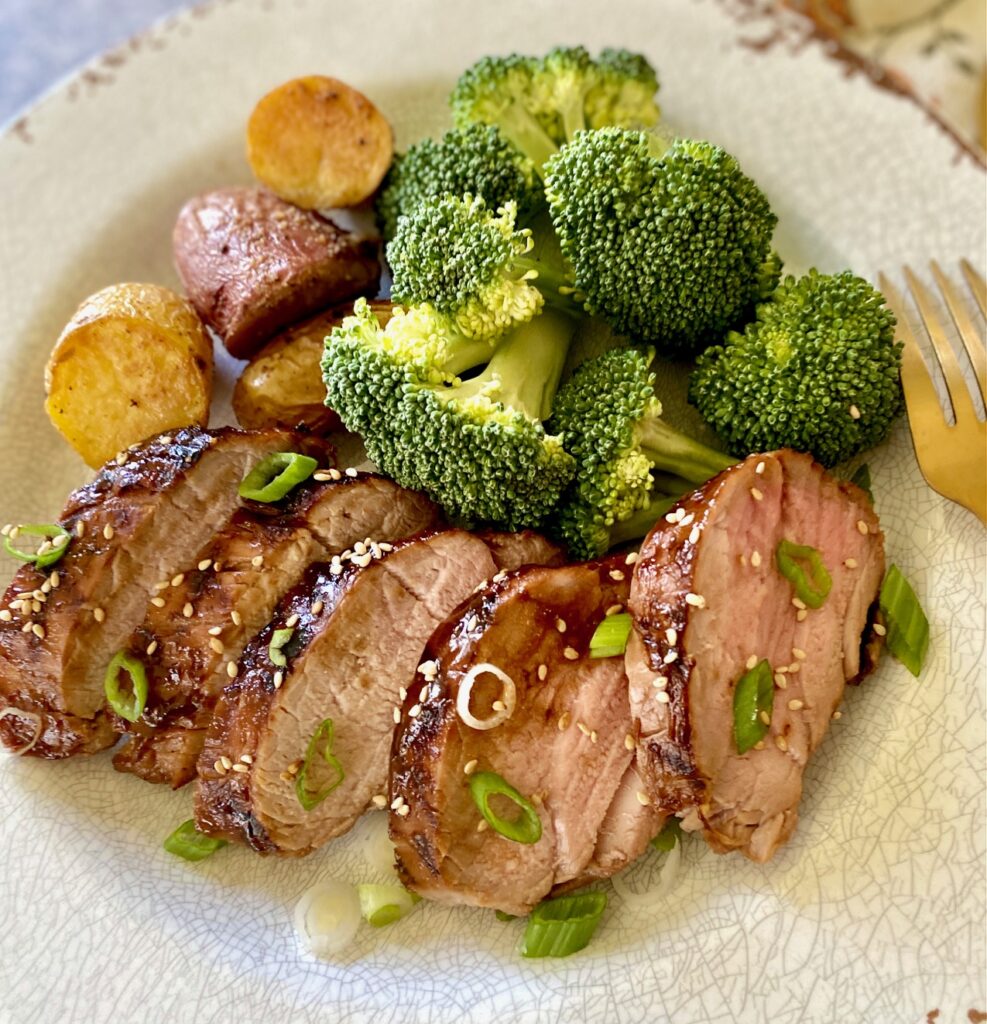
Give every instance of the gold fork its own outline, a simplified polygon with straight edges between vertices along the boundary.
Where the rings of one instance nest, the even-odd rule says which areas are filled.
[[[978,418],[971,392],[955,352],[936,313],[930,290],[905,266],[904,275],[941,368],[956,424],[948,425],[939,398],[914,334],[908,324],[901,296],[882,273],[879,277],[880,287],[898,322],[898,340],[904,343],[901,377],[911,433],[919,467],[930,486],[942,495],[974,512],[987,524],[987,424]],[[978,335],[968,309],[955,286],[949,281],[935,261],[930,262],[931,271],[969,357],[981,399],[987,400],[987,358],[983,338]],[[987,316],[987,283],[966,260],[960,260],[961,271],[983,315]]]

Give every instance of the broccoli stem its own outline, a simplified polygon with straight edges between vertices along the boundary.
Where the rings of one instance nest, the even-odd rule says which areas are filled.
[[[535,420],[543,421],[550,416],[554,398],[566,360],[571,339],[576,325],[571,317],[548,307],[540,315],[509,333],[499,345],[483,372],[445,393],[443,397],[459,400],[485,395]]]
[[[636,440],[646,456],[653,461],[655,470],[683,478],[688,483],[700,484],[737,462],[733,458],[704,445],[675,430],[657,416],[646,416],[636,428]]]
[[[619,544],[639,540],[649,533],[656,522],[671,508],[679,501],[680,495],[653,494],[648,506],[636,512],[629,518],[614,524],[610,531],[610,547],[615,546]]]
[[[558,147],[533,116],[519,102],[512,102],[499,121],[498,126],[511,143],[533,162],[540,176],[545,163],[558,151]]]
[[[491,358],[492,346],[488,340],[471,340],[464,338],[451,347],[451,353],[442,365],[442,369],[452,376],[457,376],[476,367],[489,362]]]
[[[573,297],[575,290],[571,283],[571,278],[562,263],[528,255],[515,258],[514,267],[521,271],[534,271],[538,276],[533,282],[544,297],[547,305],[569,315],[578,316],[584,311]]]

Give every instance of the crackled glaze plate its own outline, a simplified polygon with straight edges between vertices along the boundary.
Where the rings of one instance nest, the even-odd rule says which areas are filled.
[[[453,1022],[882,1022],[967,1021],[985,1009],[985,530],[972,515],[929,491],[918,474],[904,424],[869,461],[890,557],[912,578],[931,619],[932,645],[926,672],[918,682],[890,659],[847,702],[808,772],[797,835],[768,866],[687,844],[680,884],[669,898],[642,913],[615,893],[593,945],[568,961],[524,962],[514,952],[522,924],[427,904],[387,931],[364,929],[346,961],[326,964],[303,955],[291,927],[292,906],[318,879],[374,880],[381,816],[307,860],[275,861],[233,848],[194,866],[163,853],[160,840],[190,813],[190,792],[172,793],[113,772],[106,755],[54,764],[8,758],[0,767],[0,1021],[41,1022]],[[984,170],[916,106],[833,61],[814,43],[793,50],[780,23],[750,20],[755,5],[636,0],[509,0],[473,5],[449,0],[236,0],[181,15],[100,60],[55,90],[0,137],[0,520],[41,521],[55,517],[67,492],[89,475],[43,417],[42,370],[54,338],[83,296],[113,281],[148,280],[176,286],[168,242],[176,210],[193,192],[250,179],[243,155],[243,126],[256,98],[283,79],[317,71],[339,76],[368,93],[396,125],[399,147],[446,125],[444,95],[460,69],[483,53],[577,43],[641,48],[661,70],[664,115],[677,130],[724,144],[762,185],[781,218],[776,241],[791,268],[854,269],[863,274],[967,256],[984,267],[986,210]]]

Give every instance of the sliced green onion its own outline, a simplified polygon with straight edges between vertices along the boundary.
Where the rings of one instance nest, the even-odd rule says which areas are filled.
[[[872,505],[874,500],[873,496],[869,466],[867,463],[862,463],[854,472],[850,478],[850,482],[865,492],[870,500]]]
[[[624,654],[632,625],[631,616],[627,613],[619,613],[605,617],[597,627],[590,641],[589,650],[590,658],[605,658]]]
[[[660,852],[668,852],[672,850],[677,842],[681,839],[682,831],[679,819],[675,817],[670,817],[666,822],[660,833],[651,842],[652,847]]]
[[[513,841],[525,844],[534,844],[541,838],[542,828],[539,816],[533,805],[497,773],[487,771],[475,773],[469,777],[469,786],[472,797],[481,814],[491,828],[504,837]],[[494,795],[503,796],[518,806],[520,813],[516,819],[510,820],[500,817],[491,810],[489,802]]]
[[[762,660],[738,680],[734,692],[733,706],[734,720],[734,736],[738,752],[743,754],[762,740],[767,733],[773,709],[774,684],[771,666],[767,660]]]
[[[274,631],[269,647],[269,659],[276,666],[283,667],[287,665],[287,659],[282,649],[290,640],[294,632],[294,628],[287,628]]]
[[[406,916],[421,900],[420,896],[397,884],[359,884],[357,888],[362,918],[373,927],[384,927]]]
[[[516,919],[516,915],[509,914],[500,910],[495,910],[495,915],[496,919],[502,922],[508,922]]]
[[[529,917],[520,949],[521,955],[528,958],[553,957],[565,957],[586,947],[593,936],[607,903],[606,893],[596,891],[550,899],[538,905]]]
[[[317,467],[318,463],[316,459],[293,452],[273,453],[260,461],[241,482],[238,493],[241,497],[256,501],[270,503],[282,499],[296,486],[310,477]]]
[[[189,819],[182,824],[164,840],[163,846],[166,851],[187,861],[200,861],[210,856],[219,849],[227,844],[225,840],[212,838],[203,834],[196,829],[194,819]]]
[[[886,642],[889,650],[916,678],[920,674],[928,648],[929,640],[929,623],[914,591],[896,565],[891,565],[882,585],[879,597],[879,605],[884,617],[887,631]]]
[[[345,779],[345,773],[339,761],[332,753],[334,734],[333,720],[327,717],[317,728],[309,741],[303,763],[296,777],[295,790],[298,801],[305,811],[310,811],[327,797]],[[308,774],[317,755],[332,768],[335,775],[327,784],[313,792],[308,789]]]
[[[50,546],[42,552],[25,552],[15,547],[9,535],[4,538],[4,548],[12,556],[22,561],[34,564],[37,569],[45,568],[54,564],[60,560],[68,549],[71,539],[71,534],[58,524],[27,524],[16,527],[18,535],[44,536],[50,540]]]
[[[131,722],[136,722],[142,714],[147,700],[148,688],[146,673],[142,662],[125,651],[119,651],[110,662],[104,678],[104,690],[107,700],[117,715]],[[124,672],[129,679],[129,687],[122,683],[121,676]]]
[[[810,608],[820,608],[830,592],[832,581],[818,550],[810,546],[796,544],[784,538],[776,548],[776,563],[781,574],[792,583],[796,595]]]

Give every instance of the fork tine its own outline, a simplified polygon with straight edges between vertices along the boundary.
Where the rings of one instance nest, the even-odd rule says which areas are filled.
[[[943,274],[937,262],[933,260],[930,265],[934,276],[972,363],[982,398],[987,399],[987,357],[983,339],[978,336],[965,306],[952,284]]]
[[[972,398],[952,347],[935,312],[931,295],[906,265],[903,270],[911,292],[915,301],[936,354],[945,379],[950,399],[957,424],[976,420]]]
[[[983,316],[987,317],[987,283],[981,275],[980,276],[967,259],[960,259],[960,265],[968,285],[976,300]]]

